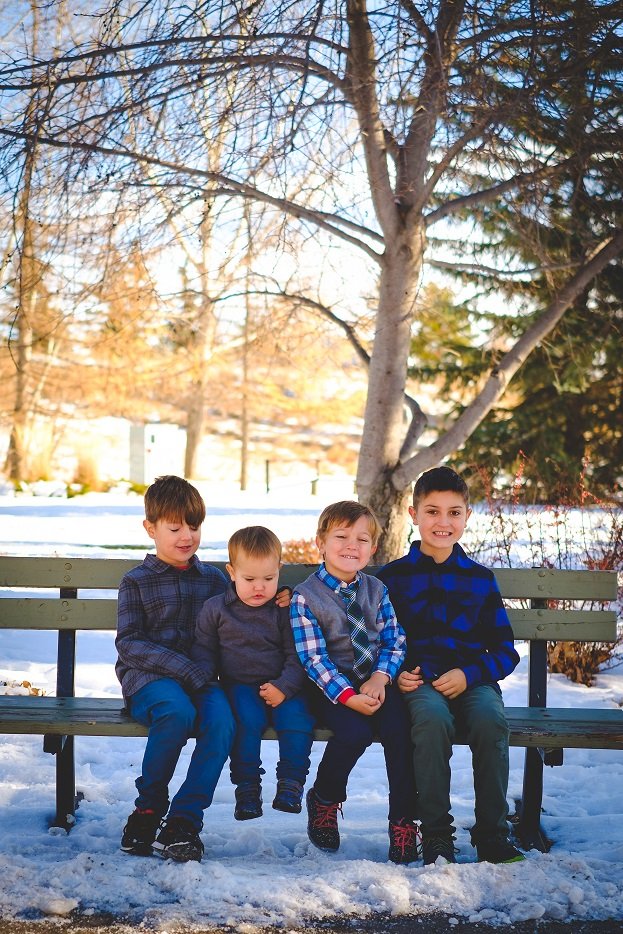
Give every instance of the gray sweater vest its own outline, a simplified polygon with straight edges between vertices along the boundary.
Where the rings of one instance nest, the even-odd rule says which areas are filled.
[[[326,642],[328,655],[339,670],[346,671],[352,670],[354,663],[354,656],[346,610],[346,601],[322,581],[314,573],[294,588],[294,592],[301,595],[318,623]],[[366,574],[361,574],[357,596],[357,600],[363,611],[369,640],[371,644],[377,643],[377,655],[378,649],[379,633],[384,624],[377,622],[378,609],[385,590],[384,584],[376,578]]]

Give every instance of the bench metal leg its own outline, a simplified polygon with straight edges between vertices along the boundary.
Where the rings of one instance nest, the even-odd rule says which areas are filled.
[[[553,842],[545,834],[541,825],[541,818],[543,783],[543,763],[539,750],[535,748],[526,748],[525,757],[522,800],[516,803],[518,819],[514,828],[515,835],[524,849],[537,849],[543,852],[548,852]]]
[[[44,749],[56,753],[56,813],[53,825],[69,831],[75,822],[75,812],[77,801],[75,782],[74,736],[64,736],[58,738],[61,742],[53,744],[50,737],[44,738]],[[57,697],[74,697],[74,692],[76,657],[76,634],[74,630],[59,630],[57,647]],[[77,598],[77,588],[60,588],[60,599],[70,601]]]
[[[76,805],[75,786],[74,741],[74,736],[66,736],[62,745],[56,756],[56,813],[53,825],[69,830],[75,822],[75,809]]]
[[[518,820],[514,828],[516,837],[524,849],[536,849],[547,853],[553,842],[547,838],[541,827],[541,817],[543,786],[543,762],[539,749],[528,747],[525,753],[522,800],[516,803]],[[547,641],[531,641],[529,651],[528,706],[533,707],[547,707]],[[546,600],[535,599],[530,602],[532,608],[545,608],[547,604]]]

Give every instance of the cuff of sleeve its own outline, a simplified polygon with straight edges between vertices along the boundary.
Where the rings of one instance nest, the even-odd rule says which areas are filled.
[[[356,695],[356,691],[352,688],[347,688],[339,695],[337,699],[339,703],[344,704],[352,697]]]
[[[466,680],[467,687],[471,687],[483,680],[482,679],[482,675],[478,667],[474,665],[470,665],[462,669],[465,676]]]

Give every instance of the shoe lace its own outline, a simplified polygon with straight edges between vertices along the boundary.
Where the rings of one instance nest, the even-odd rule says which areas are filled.
[[[396,824],[392,824],[392,843],[402,851],[400,852],[404,855],[406,850],[414,848],[417,855],[421,853],[421,834],[418,826],[409,821],[402,821]]]
[[[316,799],[315,808],[315,813],[313,823],[313,828],[319,828],[328,827],[333,828],[337,827],[337,815],[338,811],[343,816],[342,804],[338,802],[325,804]]]

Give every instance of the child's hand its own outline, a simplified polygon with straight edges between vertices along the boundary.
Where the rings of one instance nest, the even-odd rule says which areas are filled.
[[[436,690],[449,699],[454,699],[466,690],[467,686],[466,676],[461,669],[456,668],[445,673],[435,680],[432,685]]]
[[[397,682],[399,690],[403,693],[409,693],[415,690],[424,683],[421,675],[419,665],[411,671],[404,671],[399,674]]]
[[[275,601],[276,605],[282,608],[288,608],[290,604],[291,600],[292,592],[290,588],[285,586],[278,590],[275,597]]]
[[[361,685],[360,689],[360,693],[372,698],[379,700],[381,704],[385,701],[385,687],[389,680],[386,674],[377,671],[372,674],[368,680]]]
[[[275,707],[281,704],[285,699],[285,695],[278,687],[269,682],[260,685],[259,692],[260,696],[268,706]]]
[[[345,706],[346,706],[362,714],[370,716],[376,712],[381,706],[381,702],[377,699],[365,694],[357,694],[352,696],[346,701]]]

